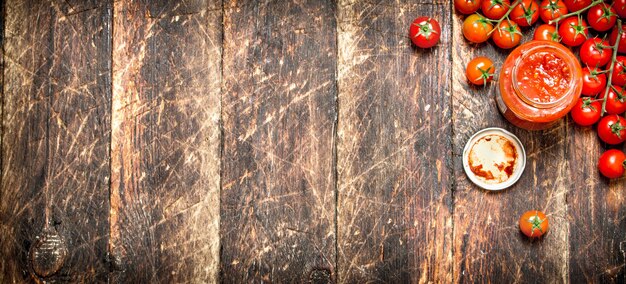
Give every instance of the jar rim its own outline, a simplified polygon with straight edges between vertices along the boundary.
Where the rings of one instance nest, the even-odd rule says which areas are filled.
[[[544,44],[546,45],[536,45],[523,52],[515,61],[511,76],[513,88],[518,97],[526,103],[534,107],[544,109],[554,107],[559,105],[566,101],[566,100],[575,89],[571,87],[575,84],[575,77],[574,72],[570,72],[569,77],[569,86],[568,91],[560,95],[556,100],[548,102],[538,102],[528,97],[525,93],[520,90],[517,78],[518,68],[523,60],[534,54],[542,51],[551,52],[558,56],[562,60],[566,63],[571,71],[575,68],[566,55],[564,51],[553,45]]]

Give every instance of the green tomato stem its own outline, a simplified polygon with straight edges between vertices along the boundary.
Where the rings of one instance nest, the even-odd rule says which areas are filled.
[[[494,27],[488,34],[489,35],[494,32],[498,28],[500,24],[504,19],[508,19],[508,17],[514,8],[516,6],[522,2],[522,0],[518,0],[513,3],[513,4],[509,6],[509,8],[505,14],[505,15],[495,22]]]
[[[604,0],[595,0],[589,5],[582,9],[578,11],[569,13],[561,16],[557,18],[550,21],[549,24],[552,24],[556,22],[558,23],[560,21],[571,16],[577,16],[581,14],[586,11],[592,7],[596,5],[604,2]]]
[[[617,19],[617,25],[618,33],[616,39],[616,41],[612,48],[613,50],[612,58],[611,62],[610,67],[607,71],[608,77],[607,82],[607,86],[604,94],[602,106],[601,116],[603,116],[606,112],[606,103],[608,96],[609,90],[611,89],[612,85],[612,73],[614,69],[615,64],[622,32],[622,24],[621,19]]]

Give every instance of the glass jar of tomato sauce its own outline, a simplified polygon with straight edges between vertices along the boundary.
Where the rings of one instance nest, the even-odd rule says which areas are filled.
[[[561,44],[549,41],[531,41],[521,45],[511,52],[505,61],[500,74],[499,83],[500,92],[496,96],[496,100],[499,110],[508,121],[519,127],[530,130],[546,129],[552,126],[561,118],[567,114],[576,103],[581,94],[582,86],[582,70],[579,62],[575,55],[567,48]]]

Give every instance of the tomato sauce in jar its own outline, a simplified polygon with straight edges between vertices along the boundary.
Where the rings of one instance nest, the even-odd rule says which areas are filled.
[[[516,48],[506,59],[501,70],[499,82],[500,93],[496,95],[496,101],[499,109],[506,119],[513,124],[524,129],[533,130],[545,129],[550,127],[569,112],[580,96],[582,88],[582,69],[578,60],[570,50],[558,43],[547,41],[531,41]]]

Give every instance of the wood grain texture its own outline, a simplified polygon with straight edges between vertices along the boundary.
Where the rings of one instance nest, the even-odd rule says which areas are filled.
[[[5,44],[5,23],[6,17],[5,15],[6,1],[2,1],[0,4],[0,48],[0,73],[0,94],[2,99],[0,99],[0,125],[4,125],[2,120],[4,111],[4,101],[5,93],[4,89],[5,51],[4,42]],[[3,144],[2,140],[4,127],[0,127],[0,232],[7,233],[8,225],[6,222],[4,212],[5,208],[3,200],[6,200],[5,191],[2,186],[2,175],[4,174],[3,159],[4,152],[2,150]],[[8,272],[9,266],[15,265],[8,263],[6,257],[0,257],[0,282],[8,282],[9,275]],[[8,237],[4,237],[4,241],[0,240],[0,251],[4,255],[6,255],[7,249],[7,241]]]
[[[452,198],[451,146],[449,140],[451,133],[450,83],[451,67],[447,59],[450,53],[450,3],[446,1],[418,3],[411,1],[365,1],[343,0],[338,4],[339,86],[338,158],[338,257],[339,283],[363,283],[450,282],[452,278]],[[425,50],[414,47],[407,36],[408,26],[419,15],[439,15],[442,28],[441,41],[436,48]]]
[[[224,64],[223,119],[224,130],[223,169],[221,204],[221,280],[227,283],[267,282],[296,283],[332,281],[335,275],[335,175],[333,149],[336,118],[336,40],[335,5],[330,1],[306,0],[284,1],[232,1],[224,2]]]
[[[494,96],[499,91],[495,82],[484,89],[480,87],[470,87],[465,76],[465,68],[470,59],[480,55],[491,57],[496,64],[498,72],[509,51],[497,49],[491,42],[481,45],[470,45],[463,37],[461,29],[463,17],[455,13],[453,32],[453,129],[454,166],[456,181],[454,211],[454,268],[455,282],[534,283],[568,282],[569,234],[566,197],[572,179],[568,174],[569,164],[566,156],[567,138],[567,124],[563,122],[548,130],[531,132],[514,127],[501,116],[495,104]],[[527,156],[526,168],[519,181],[508,189],[497,192],[488,192],[472,184],[465,175],[462,165],[462,152],[466,142],[475,132],[486,127],[500,127],[509,130],[519,138],[525,148]],[[544,211],[549,218],[550,230],[544,239],[532,242],[519,231],[518,218],[526,211],[535,209]],[[524,32],[523,43],[532,37],[532,30]]]
[[[605,149],[593,128],[576,127],[568,118],[547,131],[531,132],[515,128],[499,114],[493,98],[498,91],[496,82],[485,88],[468,86],[464,73],[467,61],[478,55],[492,57],[499,69],[508,53],[491,44],[471,45],[461,35],[462,16],[453,11],[452,1],[314,0],[195,0],[173,1],[137,0],[104,1],[88,0],[3,0],[0,5],[0,87],[2,91],[0,141],[0,283],[54,282],[75,283],[261,283],[458,283],[626,283],[626,205],[623,178],[611,181],[600,176],[596,161]],[[480,190],[467,179],[462,169],[462,151],[468,138],[479,129],[493,126],[506,128],[518,136],[526,148],[528,159],[524,175],[513,188],[496,193]],[[441,43],[430,50],[414,48],[406,34],[411,21],[422,14],[435,16],[443,27]],[[541,209],[549,215],[551,230],[543,239],[531,241],[518,232],[518,219],[524,210]],[[533,29],[524,31],[524,41],[529,40]],[[49,253],[54,259],[37,259]]]
[[[5,61],[3,94],[2,147],[3,166],[0,193],[0,282],[4,283],[37,280],[77,282],[106,282],[108,278],[107,249],[109,222],[108,218],[110,117],[111,96],[110,83],[111,8],[99,1],[3,1],[6,10],[4,52]],[[62,239],[61,246],[67,250],[66,259],[55,263],[61,268],[47,271],[45,279],[35,275],[28,253],[45,227]],[[35,263],[35,271],[42,267]]]
[[[626,283],[625,255],[626,251],[626,207],[624,179],[610,181],[602,176],[597,169],[598,158],[608,147],[602,143],[594,129],[576,126],[570,119],[567,136],[567,155],[569,163],[570,190],[568,196],[568,218],[570,225],[570,250],[569,267],[570,279],[572,283]],[[623,146],[612,147],[623,150]]]
[[[111,228],[111,249],[114,271],[112,278],[114,282],[145,283],[152,282],[216,282],[219,255],[219,175],[221,56],[221,3],[217,1],[124,1],[114,2],[113,65]]]

